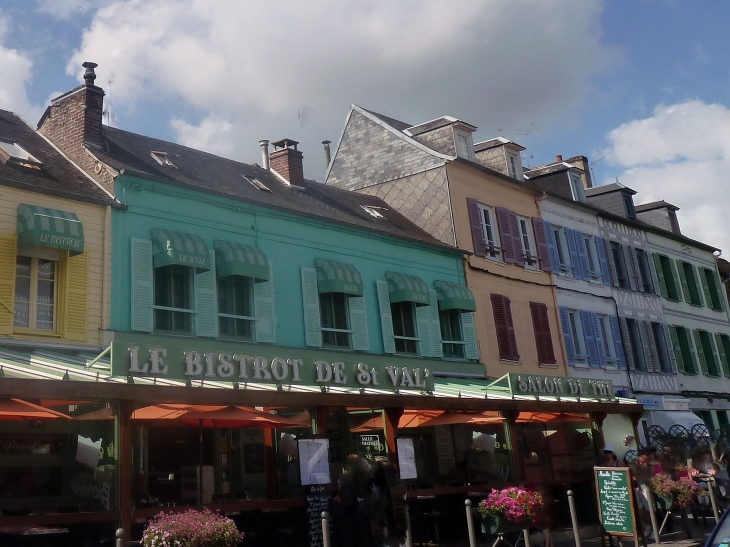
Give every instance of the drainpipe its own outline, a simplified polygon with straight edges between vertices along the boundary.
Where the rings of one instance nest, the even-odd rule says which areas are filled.
[[[112,213],[110,204],[105,207],[104,220],[104,224],[102,232],[103,243],[102,280],[102,286],[101,327],[102,331],[107,331],[110,327],[110,293],[109,288],[111,284],[110,275],[110,271],[111,255],[110,257],[111,219]]]

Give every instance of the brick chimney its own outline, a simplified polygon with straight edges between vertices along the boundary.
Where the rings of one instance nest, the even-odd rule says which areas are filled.
[[[85,83],[70,91],[52,100],[41,119],[38,126],[39,131],[73,159],[78,161],[86,167],[84,159],[88,157],[82,148],[103,149],[102,127],[104,90],[94,84],[96,77],[94,69],[99,65],[92,62],[84,62],[82,66],[86,69],[83,76]]]
[[[270,168],[287,180],[290,184],[297,185],[302,185],[304,180],[303,167],[303,153],[297,150],[298,142],[290,139],[284,139],[271,143],[274,148],[270,155]]]

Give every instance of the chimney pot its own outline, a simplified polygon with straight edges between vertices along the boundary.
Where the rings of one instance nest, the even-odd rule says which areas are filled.
[[[262,168],[268,170],[269,170],[270,166],[269,149],[269,141],[264,139],[259,141],[259,145],[261,146],[262,152]]]
[[[329,167],[331,160],[331,152],[330,147],[331,141],[327,140],[323,140],[322,143],[324,147],[324,151],[326,164],[326,167]]]
[[[86,69],[83,77],[87,85],[93,85],[96,78],[96,75],[94,69],[99,65],[96,63],[87,61],[81,65]]]
[[[562,162],[563,160],[563,159],[562,155],[558,154],[557,156],[556,154],[556,162]]]

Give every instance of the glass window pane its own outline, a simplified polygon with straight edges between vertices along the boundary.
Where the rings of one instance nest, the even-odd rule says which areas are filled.
[[[237,275],[238,276],[233,276],[235,307],[235,314],[240,316],[253,317],[251,293],[251,278]]]
[[[29,257],[18,256],[16,264],[16,277],[21,276],[26,277],[30,277],[31,273],[31,263],[32,259]]]
[[[54,310],[53,306],[45,305],[38,305],[36,315],[36,328],[40,330],[53,330]]]
[[[167,267],[155,268],[154,272],[155,298],[155,305],[171,307],[172,301],[170,294],[170,281],[169,270],[170,266],[165,266]]]
[[[218,307],[219,313],[232,314],[232,275],[217,279],[218,297]],[[221,334],[223,331],[222,322],[221,324]]]
[[[14,326],[19,327],[23,327],[28,328],[29,326],[30,304],[26,302],[27,303],[18,302],[16,298],[14,309]]]
[[[40,304],[47,304],[52,305],[54,301],[54,282],[46,280],[39,279],[37,286],[37,302]]]
[[[15,292],[15,302],[29,302],[30,300],[31,281],[30,278],[16,277]]]
[[[55,261],[44,260],[38,259],[38,279],[46,279],[53,280],[55,273]]]
[[[321,328],[335,328],[335,320],[332,297],[333,293],[322,293],[319,295],[320,299],[320,312]]]

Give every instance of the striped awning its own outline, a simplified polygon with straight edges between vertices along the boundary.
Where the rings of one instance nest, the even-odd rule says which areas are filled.
[[[430,302],[430,296],[428,286],[419,277],[406,274],[390,272],[386,272],[385,277],[388,284],[389,292],[389,299],[391,303],[407,301],[414,302],[415,304],[428,305]]]
[[[258,281],[268,281],[270,276],[268,260],[264,254],[256,247],[232,242],[217,240],[213,242],[216,258],[216,273],[217,277],[224,277],[232,275],[238,275],[252,278]]]
[[[73,213],[37,206],[21,204],[17,208],[17,223],[18,247],[23,248],[33,246],[42,246],[69,250],[71,256],[84,253],[84,240],[83,225],[77,216]]]
[[[200,237],[195,235],[168,230],[152,229],[151,235],[153,250],[153,264],[155,268],[171,265],[181,265],[193,267],[200,271],[210,270],[212,266],[208,247]]]
[[[443,310],[458,309],[464,311],[476,311],[476,303],[472,291],[467,287],[461,284],[443,281],[434,281],[434,288],[436,292],[439,309]]]
[[[317,274],[317,280],[318,292],[323,293],[338,292],[358,296],[363,296],[363,284],[362,277],[357,269],[353,265],[322,259],[316,259],[315,263],[315,267]]]

